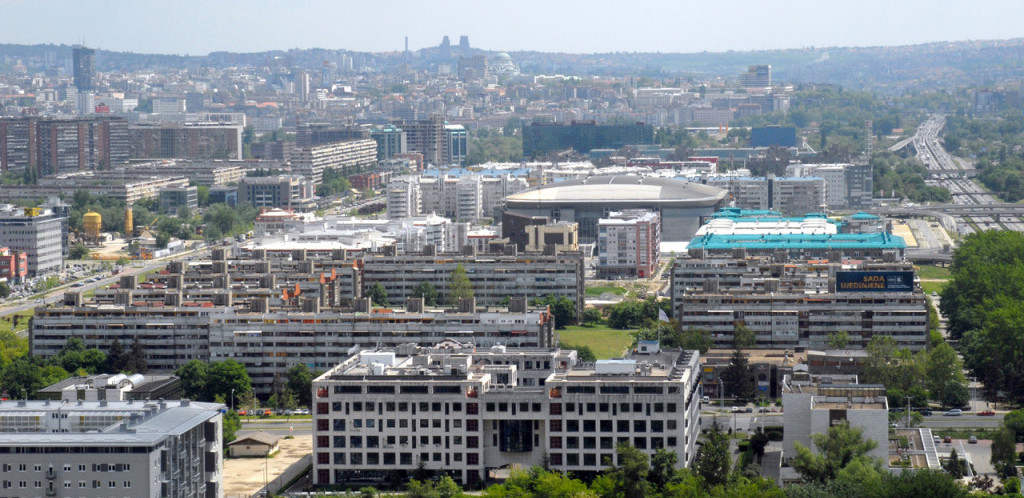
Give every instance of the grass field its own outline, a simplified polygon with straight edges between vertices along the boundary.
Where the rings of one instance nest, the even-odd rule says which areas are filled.
[[[940,279],[947,280],[951,278],[951,273],[949,269],[945,267],[929,266],[926,265],[917,267],[918,275],[921,279],[930,280]]]
[[[921,286],[924,293],[930,295],[932,292],[941,293],[947,282],[921,282]]]
[[[568,345],[583,346],[589,346],[598,359],[604,359],[622,356],[631,343],[633,330],[623,330],[613,329],[603,325],[595,326],[570,326],[559,331],[561,342]]]
[[[585,297],[598,297],[604,293],[608,292],[620,296],[626,295],[627,289],[617,286],[595,286],[585,288]]]
[[[12,331],[18,334],[21,334],[27,331],[29,323],[29,317],[33,316],[34,310],[26,310],[6,316],[0,318],[0,331]],[[11,326],[17,316],[17,325]]]

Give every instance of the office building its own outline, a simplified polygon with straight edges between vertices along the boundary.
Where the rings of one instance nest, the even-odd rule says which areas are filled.
[[[95,50],[82,46],[76,46],[72,48],[73,62],[73,71],[74,85],[78,91],[95,91],[95,86],[94,78],[95,76]]]
[[[62,219],[49,209],[31,208],[22,208],[10,205],[0,205],[0,247],[5,247],[18,254],[24,253],[27,257],[27,274],[34,277],[43,275],[60,270],[63,264]]]
[[[108,498],[112,496],[223,498],[222,413],[223,405],[187,401],[46,401],[0,401],[0,485],[3,495],[13,497],[62,496]]]
[[[6,247],[0,247],[0,278],[8,282],[21,282],[24,278],[28,276],[28,256],[26,252],[22,251],[13,251]]]
[[[608,216],[598,221],[598,239],[597,243],[598,259],[597,273],[599,278],[649,278],[654,276],[660,263],[661,221],[658,213],[644,210],[611,211]]]
[[[346,125],[337,125],[330,123],[302,123],[297,126],[295,145],[296,148],[302,148],[348,141],[365,139],[370,137],[368,128],[360,126]]]
[[[362,350],[314,380],[314,435],[313,476],[315,485],[345,484],[354,480],[383,480],[395,471],[412,472],[421,464],[428,470],[445,473],[464,485],[472,486],[486,481],[489,469],[534,465],[546,456],[550,469],[592,477],[614,463],[616,445],[623,441],[649,455],[662,448],[675,453],[679,467],[688,467],[695,459],[701,394],[697,351],[657,351],[618,360],[600,360],[592,366],[580,365],[574,351],[496,346],[488,350],[446,340],[432,348],[407,346],[390,349]]]
[[[209,122],[164,122],[156,124],[135,124],[129,127],[131,140],[130,157],[134,159],[242,159],[242,133],[244,126],[240,124]]]
[[[710,186],[673,179],[618,175],[614,176],[598,176],[557,182],[512,194],[506,198],[506,208],[528,216],[540,216],[558,220],[579,223],[579,243],[596,243],[598,239],[598,221],[613,211],[641,209],[660,213],[662,241],[682,241],[691,238],[706,218],[727,203],[725,190]]]
[[[395,126],[404,130],[406,134],[408,151],[422,154],[426,165],[440,166],[448,164],[448,143],[446,138],[444,118],[439,114],[435,114],[424,120],[405,120],[394,123]]]
[[[552,152],[560,152],[571,149],[584,155],[594,149],[618,149],[628,145],[653,144],[653,127],[647,124],[639,123],[628,125],[599,125],[591,121],[589,122],[574,122],[570,124],[552,124],[532,123],[523,127],[523,158],[538,158]]]
[[[746,73],[741,74],[739,78],[741,86],[745,88],[767,88],[772,86],[772,69],[771,65],[750,65]]]
[[[578,238],[578,223],[556,222],[542,224],[528,225],[524,228],[527,241],[522,249],[528,252],[542,252],[552,245],[557,252],[579,251]]]
[[[469,153],[468,146],[469,139],[467,130],[461,125],[445,125],[444,130],[446,145],[446,155],[445,159],[447,165],[463,165]]]
[[[176,214],[180,208],[184,207],[191,213],[196,213],[198,206],[198,187],[194,186],[186,187],[172,187],[159,190],[159,204],[160,210],[166,214]]]
[[[826,182],[820,177],[776,177],[769,179],[771,192],[772,203],[770,208],[785,214],[800,215],[823,212],[826,207]]]
[[[393,158],[397,154],[404,154],[408,152],[407,139],[406,133],[401,129],[389,125],[387,126],[373,129],[370,133],[370,137],[377,143],[377,158],[379,161]]]
[[[877,446],[866,455],[887,462],[889,453],[889,414],[885,386],[871,384],[815,382],[790,382],[788,391],[782,394],[784,419],[783,459],[789,459],[796,456],[795,442],[817,451],[811,439],[811,434],[827,434],[830,427],[845,422],[851,426],[862,430],[863,439],[876,442]]]
[[[316,207],[313,182],[306,177],[298,175],[278,175],[263,177],[246,177],[241,179],[237,189],[239,203],[249,204],[258,209],[265,208],[278,208],[299,211],[314,211]]]

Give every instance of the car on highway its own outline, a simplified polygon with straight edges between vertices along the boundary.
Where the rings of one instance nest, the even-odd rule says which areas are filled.
[[[961,416],[962,414],[962,410],[957,408],[954,408],[943,413],[944,416]]]
[[[915,410],[923,416],[931,416],[933,413],[931,409],[927,408],[920,408]]]
[[[978,413],[978,416],[994,416],[995,412],[992,410],[983,410]]]

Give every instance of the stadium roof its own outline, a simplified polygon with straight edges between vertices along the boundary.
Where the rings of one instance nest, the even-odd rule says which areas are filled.
[[[511,204],[536,203],[540,204],[593,203],[600,204],[619,203],[676,204],[699,206],[714,205],[726,196],[725,190],[705,185],[666,178],[624,175],[600,176],[558,182],[524,191],[508,196],[507,201]]]

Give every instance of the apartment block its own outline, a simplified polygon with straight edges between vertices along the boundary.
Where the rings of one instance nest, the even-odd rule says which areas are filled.
[[[88,117],[69,119],[26,117],[0,119],[0,171],[29,169],[41,176],[67,172],[105,170],[129,160],[130,139],[127,122],[124,118],[104,117]]]
[[[222,413],[223,405],[187,401],[46,401],[1,401],[0,407],[0,484],[6,497],[68,496],[104,498],[113,496],[223,498]]]
[[[177,159],[242,159],[242,135],[243,125],[239,124],[208,122],[165,122],[154,124],[136,124],[129,127],[131,141],[130,146],[130,157],[134,159],[152,159],[156,158]]]
[[[293,173],[300,174],[311,180],[315,185],[319,185],[322,181],[324,169],[332,169],[344,176],[361,172],[376,165],[377,161],[377,144],[371,139],[356,139],[302,147],[296,151],[292,158],[291,164]]]
[[[689,466],[695,458],[701,393],[697,351],[657,351],[621,360],[600,360],[594,365],[579,364],[575,351],[494,346],[488,350],[446,340],[432,348],[407,346],[391,349],[364,349],[314,380],[314,485],[383,480],[394,471],[414,471],[418,465],[446,474],[469,486],[485,481],[488,469],[518,465],[531,466],[546,456],[551,469],[582,475],[595,475],[614,463],[616,445],[626,441],[648,455],[662,448],[676,453],[679,467]]]
[[[824,179],[816,177],[777,177],[770,180],[771,195],[772,201],[771,208],[784,214],[793,215],[801,215],[822,212],[826,206],[826,183]]]
[[[461,264],[472,282],[476,302],[483,306],[499,306],[508,299],[524,298],[530,301],[550,295],[567,298],[575,304],[577,315],[582,313],[584,301],[584,277],[583,256],[582,252],[525,253],[513,255],[477,254],[473,250],[464,254],[405,254],[367,253],[362,259],[364,295],[378,282],[387,292],[389,299],[401,302],[410,297],[417,285],[426,282],[435,287],[442,298],[448,296],[452,272]]]
[[[655,274],[659,265],[661,239],[660,235],[661,219],[657,212],[642,210],[611,211],[607,217],[598,220],[598,278],[649,278]]]

